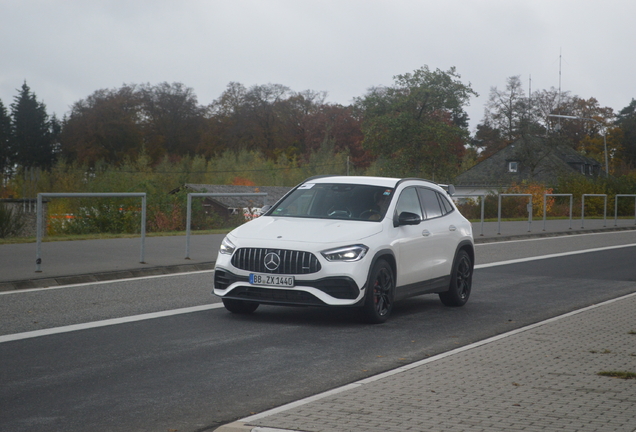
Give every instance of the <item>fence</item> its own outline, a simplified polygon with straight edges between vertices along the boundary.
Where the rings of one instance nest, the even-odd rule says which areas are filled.
[[[634,212],[635,216],[635,226],[636,224],[636,195],[634,194],[618,194],[616,195],[615,196],[615,221],[614,226],[617,226],[618,214],[618,198],[621,197],[634,197],[635,199],[635,208]]]
[[[607,203],[607,194],[583,194],[582,196],[581,217],[581,227],[583,230],[584,226],[584,219],[585,201],[585,197],[604,197],[604,223],[603,227],[606,227],[606,223]]]
[[[531,232],[532,214],[532,194],[498,194],[498,229],[497,234],[501,234],[501,207],[502,197],[513,196],[529,196],[529,204],[527,205],[528,215],[528,232]]]
[[[547,196],[555,196],[570,197],[569,213],[569,217],[570,223],[569,229],[572,229],[573,202],[573,194],[544,194],[543,199],[543,231],[547,230],[546,229],[547,209]]]
[[[531,232],[532,220],[532,194],[498,194],[497,218],[498,222],[497,234],[501,234],[501,226],[502,198],[512,196],[525,196],[530,198],[527,205],[528,215],[528,232]],[[543,231],[546,231],[547,215],[547,197],[569,197],[569,229],[572,229],[573,213],[573,194],[543,194]],[[585,229],[585,205],[586,197],[604,197],[603,222],[603,227],[607,227],[607,210],[608,194],[581,194],[581,228]],[[481,202],[481,230],[480,235],[484,236],[484,203],[487,195],[480,194],[478,195],[453,195],[453,198],[479,198]],[[634,225],[636,225],[636,194],[618,194],[614,195],[615,203],[614,227],[618,225],[618,199],[624,197],[630,197],[635,199],[634,216]]]
[[[481,207],[480,214],[481,218],[480,229],[480,236],[484,236],[484,225],[485,201],[486,195],[457,195],[453,194],[451,198],[471,198],[480,197]]]
[[[145,247],[146,225],[146,193],[38,193],[37,198],[36,237],[36,272],[41,272],[41,266],[42,262],[41,253],[41,245],[43,233],[43,198],[60,198],[107,197],[138,197],[142,198],[141,231],[141,242],[140,263],[145,263]]]

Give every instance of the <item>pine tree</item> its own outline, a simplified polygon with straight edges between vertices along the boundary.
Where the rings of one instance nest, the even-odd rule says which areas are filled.
[[[12,153],[11,142],[11,119],[6,108],[0,99],[0,172],[3,177],[11,174]]]
[[[25,82],[21,90],[11,106],[12,112],[13,145],[16,163],[23,168],[36,168],[47,169],[51,167],[55,157],[52,141],[51,124],[44,104],[37,101],[35,96]]]

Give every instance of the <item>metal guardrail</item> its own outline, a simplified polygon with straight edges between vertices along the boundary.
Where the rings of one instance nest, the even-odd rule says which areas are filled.
[[[511,196],[527,196],[530,198],[527,206],[528,214],[528,232],[531,232],[532,214],[532,194],[514,194],[498,194],[498,229],[497,234],[500,235],[501,233],[501,205],[502,197]]]
[[[581,227],[583,230],[584,226],[584,219],[585,201],[585,197],[604,197],[604,223],[603,227],[606,227],[606,223],[607,203],[607,194],[582,194],[581,218]]]
[[[192,215],[192,198],[195,197],[264,197],[264,205],[268,204],[267,203],[267,193],[188,193],[187,198],[187,207],[186,230],[186,244],[185,259],[190,259],[189,255],[190,249],[191,223]]]
[[[635,199],[635,226],[636,224],[636,194],[618,194],[616,195],[615,196],[615,217],[614,226],[617,226],[618,212],[618,198],[621,197],[634,197]]]
[[[454,194],[450,197],[455,198],[471,198],[480,197],[481,205],[481,217],[480,232],[480,236],[484,236],[484,216],[485,200],[486,196],[485,194],[481,195],[456,195]]]
[[[141,231],[141,242],[140,263],[145,263],[145,248],[146,226],[146,193],[38,193],[37,197],[36,234],[36,272],[41,272],[41,266],[42,262],[41,253],[41,249],[43,225],[43,198],[67,198],[100,197],[138,197],[142,198]]]
[[[569,196],[570,198],[569,216],[570,224],[569,229],[572,229],[573,202],[573,194],[544,194],[543,199],[543,231],[547,230],[546,229],[547,209],[547,196],[563,196],[561,197]]]

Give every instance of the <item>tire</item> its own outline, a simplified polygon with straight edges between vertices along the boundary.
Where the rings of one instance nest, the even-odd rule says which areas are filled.
[[[381,259],[374,264],[369,276],[367,291],[365,297],[365,302],[362,308],[364,320],[369,323],[376,324],[383,323],[387,320],[391,313],[393,306],[395,286],[395,279],[393,271],[390,265],[385,260]]]
[[[464,305],[468,300],[471,291],[472,285],[473,263],[468,253],[464,250],[460,250],[457,255],[453,265],[449,290],[439,294],[440,300],[445,306],[454,307],[459,307]]]
[[[239,314],[249,314],[254,312],[258,307],[259,303],[255,302],[240,300],[231,299],[227,299],[223,298],[222,301],[226,309],[232,313]]]

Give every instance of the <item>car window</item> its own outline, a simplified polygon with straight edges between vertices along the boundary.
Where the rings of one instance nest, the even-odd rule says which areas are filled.
[[[424,188],[417,188],[420,195],[424,209],[426,213],[426,218],[429,219],[435,218],[440,216],[443,214],[437,196],[436,192],[430,189]]]
[[[453,208],[448,199],[442,194],[438,192],[437,195],[438,198],[444,215],[449,213],[453,211]]]
[[[424,219],[420,203],[418,196],[417,191],[414,187],[410,187],[405,189],[401,194],[397,203],[396,207],[396,211],[398,216],[403,212],[408,212],[416,214],[421,218]]]
[[[300,186],[275,206],[267,215],[276,216],[345,219],[371,221],[378,221],[383,219],[393,195],[393,189],[379,186],[355,184],[319,184],[307,183]]]

